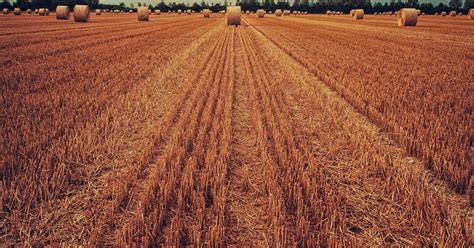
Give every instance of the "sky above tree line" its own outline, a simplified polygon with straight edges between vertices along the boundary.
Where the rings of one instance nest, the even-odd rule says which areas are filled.
[[[160,2],[162,1],[160,0],[100,0],[100,3],[107,4],[118,4],[122,2],[124,2],[128,7],[130,3],[134,3],[136,6],[138,2],[140,2],[150,4],[154,6]],[[169,3],[174,2],[179,3],[183,3],[191,5],[195,2],[200,3],[203,1],[201,0],[165,0],[165,3]],[[448,4],[449,0],[419,0],[419,3],[431,3],[435,5],[438,5],[439,3]],[[224,3],[224,0],[205,0],[206,3]],[[371,0],[372,4],[376,3],[377,2],[385,3],[386,2],[390,2],[390,0]],[[235,0],[228,0],[228,2],[235,3]],[[289,0],[291,5],[293,2],[293,0]],[[318,0],[314,0],[315,3]]]

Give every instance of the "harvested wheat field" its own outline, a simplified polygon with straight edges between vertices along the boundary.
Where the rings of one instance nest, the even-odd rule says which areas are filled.
[[[0,177],[0,246],[171,247],[182,246],[207,247],[383,247],[390,246],[473,247],[474,196],[473,157],[474,61],[474,22],[466,17],[421,16],[414,27],[398,27],[396,16],[377,16],[366,14],[359,21],[348,15],[258,16],[237,14],[241,25],[227,25],[227,16],[214,13],[203,19],[203,14],[183,15],[176,13],[149,16],[149,21],[139,22],[136,14],[105,13],[91,16],[89,22],[56,19],[55,12],[48,16],[6,14],[0,17],[1,110]]]

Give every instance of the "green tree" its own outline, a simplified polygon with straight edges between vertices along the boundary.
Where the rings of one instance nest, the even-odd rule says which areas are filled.
[[[462,6],[461,1],[462,0],[450,0],[449,5],[449,7],[456,9],[460,8]]]

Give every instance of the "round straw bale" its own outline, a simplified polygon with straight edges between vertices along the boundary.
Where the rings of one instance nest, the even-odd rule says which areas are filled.
[[[129,10],[129,12],[131,15],[134,11],[133,10]]]
[[[250,11],[249,12],[248,10],[244,12],[248,15],[250,14]]]
[[[417,16],[420,16],[421,14],[421,10],[417,9],[416,8],[417,13]]]
[[[257,18],[264,18],[265,13],[263,9],[258,9],[257,12]]]
[[[470,8],[472,9],[469,9],[468,15],[468,19],[470,20],[474,20],[474,8]]]
[[[27,9],[27,12],[28,14],[32,14],[32,10],[31,9]]]
[[[456,15],[456,11],[450,11],[449,14],[450,16],[455,17]]]
[[[154,12],[156,15],[160,15],[161,14],[161,10],[159,9],[155,9]]]
[[[231,6],[227,7],[227,25],[233,25],[237,26],[241,24],[241,7],[239,6]]]
[[[90,10],[88,6],[86,5],[75,5],[73,10],[74,14],[74,18],[75,22],[89,22],[90,20]]]
[[[21,15],[21,9],[19,8],[14,8],[14,12],[13,10],[14,15]]]
[[[45,16],[46,14],[46,10],[44,8],[40,8],[38,12],[39,16]]]
[[[210,9],[203,9],[203,14],[204,18],[210,18],[211,13]]]
[[[441,16],[444,16],[442,17],[446,16],[446,12],[444,10],[442,13],[441,11]]]
[[[400,9],[397,16],[398,20],[398,26],[416,26],[417,22],[418,15],[417,14],[417,10],[413,8],[403,8],[401,9]]]
[[[9,14],[9,9],[7,8],[3,8],[2,12],[4,13],[2,14]]]
[[[354,15],[353,16],[354,20],[356,20],[363,19],[364,15],[364,10],[362,9],[357,9],[354,11]]]
[[[95,12],[96,15],[101,15],[102,14],[102,10],[100,9],[96,9]]]
[[[288,10],[284,10],[283,13],[284,16],[289,16],[290,15],[290,11]]]
[[[35,9],[34,11],[36,14],[39,13],[39,9]]]
[[[280,9],[276,9],[275,11],[275,15],[278,17],[282,16],[282,10]]]
[[[70,16],[70,11],[69,6],[62,6],[58,5],[56,8],[56,19],[61,20],[69,20]]]
[[[45,8],[45,15],[49,15],[50,12],[48,8]]]
[[[177,11],[178,14],[181,14],[182,12],[181,8],[180,10],[179,8]]]
[[[329,10],[327,10],[326,13],[326,15],[332,15],[332,12]]]
[[[137,11],[138,15],[138,21],[149,21],[149,11],[148,7],[138,7]]]
[[[350,14],[349,12],[350,16],[354,16],[355,10],[356,9],[354,9],[350,10]]]
[[[192,13],[190,9],[186,10],[186,12],[188,15],[192,15],[190,14]]]

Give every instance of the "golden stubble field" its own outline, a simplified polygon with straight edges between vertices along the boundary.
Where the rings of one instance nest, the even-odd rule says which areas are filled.
[[[256,18],[255,14],[243,16],[241,27],[225,26],[225,15],[152,15],[149,22],[138,22],[136,14],[92,14],[90,24],[56,20],[54,15],[43,17],[35,15],[0,15],[1,142],[0,147],[0,243],[4,245],[43,246],[48,245],[121,246],[270,246],[274,247],[355,246],[419,246],[472,247],[474,213],[466,193],[472,173],[474,50],[474,21],[461,17],[421,16],[416,27],[397,27],[396,17],[365,15],[363,20],[355,21],[348,16],[315,15]]]

